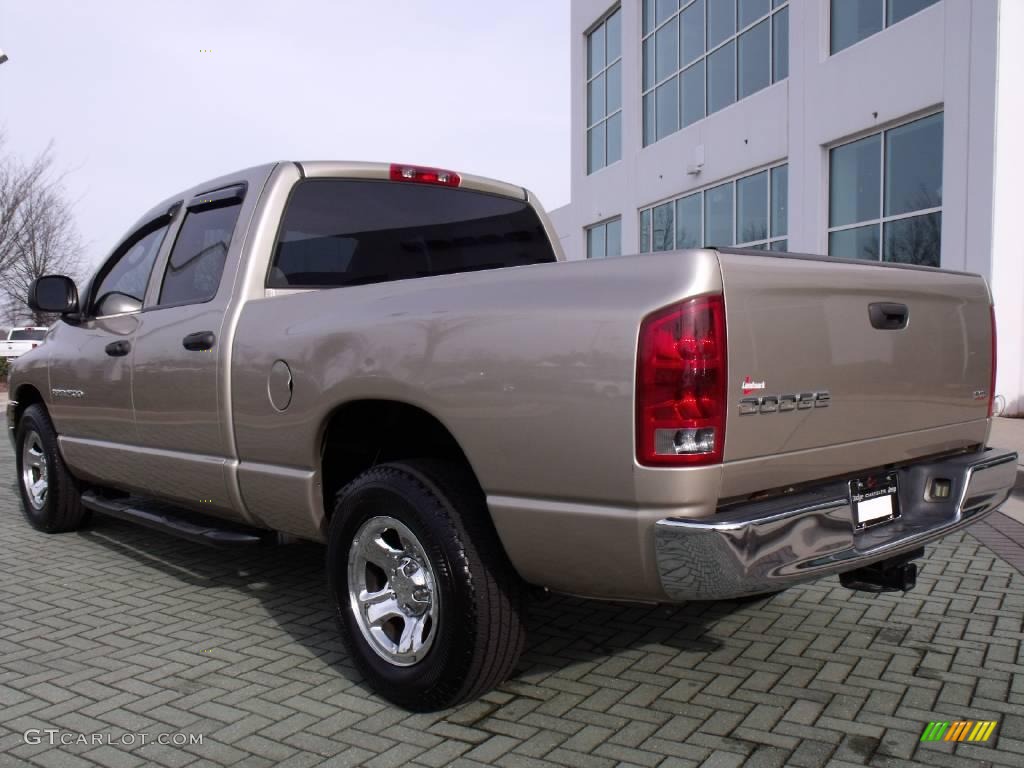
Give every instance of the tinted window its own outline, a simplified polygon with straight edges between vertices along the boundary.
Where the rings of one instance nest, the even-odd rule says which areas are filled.
[[[732,104],[735,100],[736,75],[735,70],[735,42],[730,42],[710,55],[707,60],[707,110],[710,114]]]
[[[769,68],[765,64],[769,59],[771,50],[770,39],[769,21],[765,20],[739,37],[739,47],[738,51],[739,63],[739,98],[744,98],[767,86],[770,80]]]
[[[835,53],[881,30],[883,26],[883,0],[831,0],[831,53]]]
[[[771,199],[772,203],[771,218],[771,238],[788,234],[788,164],[771,169]]]
[[[685,65],[704,53],[705,49],[704,32],[704,0],[698,0],[681,13],[681,64]]]
[[[653,236],[652,251],[665,251],[674,249],[674,227],[673,218],[674,206],[672,202],[653,208]]]
[[[705,244],[710,247],[733,245],[733,183],[727,183],[705,191],[705,221],[704,226]]]
[[[30,340],[35,341],[44,340],[46,333],[46,329],[13,329],[10,333],[9,340],[13,341],[18,340]]]
[[[830,226],[841,226],[878,217],[880,207],[881,137],[877,134],[831,150],[830,160],[830,209],[829,220]]]
[[[844,258],[858,259],[879,260],[879,229],[878,225],[873,224],[866,226],[832,232],[829,235],[829,255]]]
[[[705,117],[705,61],[701,60],[683,72],[681,85],[682,89],[682,123],[685,127]]]
[[[678,130],[678,79],[674,77],[656,90],[657,132],[657,138],[660,139]]]
[[[123,246],[121,255],[116,255],[105,268],[97,288],[93,294],[96,314],[110,314],[105,309],[105,305],[117,304],[117,309],[124,311],[129,308],[140,310],[152,268],[167,230],[167,226],[163,226],[140,237],[136,236],[133,243],[131,239]],[[125,302],[125,297],[131,301]]]
[[[676,204],[676,248],[701,248],[702,196],[698,193],[678,200]]]
[[[768,239],[768,172],[762,172],[738,180],[736,184],[736,241],[742,243]]]
[[[170,256],[164,276],[159,299],[160,305],[206,302],[214,297],[219,286],[228,249],[240,209],[240,203],[188,212]]]
[[[334,287],[556,261],[553,251],[537,214],[526,202],[472,191],[420,184],[346,180],[309,180],[296,186],[287,208],[267,285],[271,287]]]
[[[884,215],[889,216],[942,206],[943,136],[943,114],[937,114],[887,131],[885,138],[885,196]]]

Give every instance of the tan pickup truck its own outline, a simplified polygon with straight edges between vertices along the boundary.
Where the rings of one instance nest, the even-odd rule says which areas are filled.
[[[411,709],[438,709],[478,695],[510,675],[525,640],[521,610],[529,586],[590,597],[654,602],[723,599],[775,591],[835,573],[851,589],[908,590],[924,544],[979,520],[1005,501],[1015,480],[1016,454],[987,447],[995,362],[991,299],[983,278],[972,274],[757,251],[694,250],[566,263],[546,217],[529,191],[493,180],[416,166],[327,162],[281,162],[222,177],[176,195],[145,214],[80,294],[68,278],[47,275],[34,283],[30,304],[61,316],[41,346],[18,359],[10,380],[9,422],[26,518],[41,532],[73,531],[97,511],[215,545],[259,545],[296,537],[325,542],[329,590],[348,649],[370,684],[383,695]]]

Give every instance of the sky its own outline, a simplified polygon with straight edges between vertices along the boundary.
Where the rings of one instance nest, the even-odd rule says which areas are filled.
[[[6,151],[27,160],[53,141],[57,167],[67,173],[65,187],[74,206],[88,264],[97,265],[143,212],[170,195],[209,178],[267,161],[332,159],[419,163],[497,178],[530,188],[549,209],[569,202],[569,0],[518,0],[508,3],[473,0],[195,0],[106,0],[86,3],[75,0],[0,0],[0,47],[10,58],[0,66],[0,129],[6,133]]]

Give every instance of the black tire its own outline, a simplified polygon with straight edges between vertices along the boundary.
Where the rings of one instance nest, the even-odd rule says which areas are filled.
[[[88,512],[80,503],[81,492],[78,481],[68,470],[62,459],[58,446],[57,435],[47,412],[41,404],[34,404],[27,407],[18,421],[15,440],[17,477],[24,515],[31,526],[37,530],[48,533],[60,533],[79,529],[88,520]],[[25,459],[26,442],[33,440],[33,435],[37,436],[41,454],[41,463],[45,464],[47,488],[41,504],[35,503],[26,484]]]
[[[526,642],[521,616],[524,587],[507,558],[491,522],[483,493],[470,473],[444,461],[418,460],[377,466],[363,473],[338,493],[329,530],[327,560],[329,590],[345,644],[358,669],[376,693],[411,711],[435,711],[473,699],[509,678]],[[429,631],[435,633],[424,657],[410,666],[398,666],[377,653],[363,633],[349,598],[349,555],[355,536],[366,521],[384,514],[406,526],[420,542],[433,571],[440,615]]]

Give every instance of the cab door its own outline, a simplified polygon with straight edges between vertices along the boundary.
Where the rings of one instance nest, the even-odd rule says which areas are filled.
[[[219,390],[220,375],[228,361],[223,357],[225,312],[230,300],[239,249],[230,247],[237,236],[246,188],[242,183],[202,193],[187,202],[182,226],[150,289],[152,300],[141,313],[133,347],[132,385],[138,445],[148,489],[156,495],[224,517],[242,519],[230,495],[227,473],[230,452]]]
[[[130,487],[134,475],[130,460],[132,446],[137,440],[132,407],[131,370],[135,337],[139,326],[144,297],[152,269],[175,223],[176,206],[138,228],[117,247],[98,272],[81,299],[82,311],[77,319],[64,318],[55,325],[45,346],[49,368],[48,408],[57,430],[65,460],[76,473],[94,481],[120,487]]]

